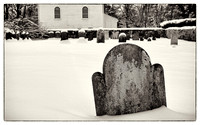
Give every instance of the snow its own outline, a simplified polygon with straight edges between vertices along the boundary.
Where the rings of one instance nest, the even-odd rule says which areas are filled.
[[[196,21],[196,18],[187,18],[183,19],[177,19],[173,20],[165,21],[161,23],[160,24],[161,27],[165,26],[167,24],[177,24],[181,23],[185,21]]]
[[[165,29],[167,30],[169,29],[176,30],[174,29],[178,30],[191,29],[196,29],[196,26],[185,26],[183,27],[171,27]]]
[[[106,55],[111,48],[119,44],[125,44],[123,43],[118,43],[118,40],[109,39],[104,43],[96,43],[96,39],[89,41],[82,39],[69,39],[65,41],[56,38],[52,38],[47,40],[9,40],[5,41],[5,120],[195,120],[195,93],[196,89],[195,78],[196,61],[195,58],[196,42],[192,42],[181,40],[180,39],[177,46],[170,46],[170,39],[162,38],[149,42],[146,41],[128,40],[127,43],[135,44],[145,49],[150,56],[152,64],[159,63],[164,67],[165,83],[166,89],[167,107],[162,106],[160,108],[148,111],[124,115],[112,116],[96,116],[91,76],[94,72],[98,71],[102,72],[103,61]]]

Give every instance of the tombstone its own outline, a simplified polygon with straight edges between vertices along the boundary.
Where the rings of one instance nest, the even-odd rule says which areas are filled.
[[[104,43],[105,42],[105,38],[104,31],[101,29],[100,28],[97,32],[97,43]]]
[[[12,33],[10,31],[6,31],[6,40],[11,39],[12,39]]]
[[[122,33],[119,34],[119,42],[126,42],[126,38],[127,40],[126,35],[126,34],[122,32]]]
[[[30,38],[29,33],[30,32],[26,32],[26,38],[29,39]]]
[[[78,43],[86,43],[85,36],[85,30],[81,29],[80,31],[79,29],[78,36],[79,36]]]
[[[140,41],[144,41],[144,38],[142,37],[139,38]]]
[[[56,38],[60,38],[61,36],[61,31],[55,31],[55,36]]]
[[[68,32],[66,31],[62,31],[61,34],[61,42],[63,40],[67,40],[68,38]]]
[[[26,37],[26,34],[24,30],[21,34],[21,36],[20,36],[22,39],[23,41]]]
[[[149,41],[150,43],[151,39],[150,37],[146,39],[148,40],[146,41]]]
[[[162,65],[158,64],[151,65],[150,58],[145,50],[136,45],[132,44],[120,44],[111,49],[106,56],[104,60],[103,67],[103,73],[95,72],[92,76],[92,80],[94,96],[96,112],[96,116],[107,115],[117,115],[133,113],[149,110],[160,107],[163,105],[166,106],[165,84],[164,81],[164,71]]]
[[[171,45],[178,45],[178,30],[172,30],[171,33]]]
[[[78,37],[80,38],[81,37],[85,37],[85,30],[81,29],[78,31]]]
[[[48,31],[49,37],[51,38],[55,37],[55,35],[53,31]]]
[[[108,40],[109,38],[109,31],[108,30],[104,30],[105,39]]]
[[[132,35],[132,40],[139,40],[139,34],[136,30]]]
[[[88,40],[88,41],[92,41],[94,37],[94,35],[92,31],[87,31],[87,35],[86,33]]]
[[[119,33],[119,31],[113,31],[112,33],[112,37],[110,38],[114,39],[118,39]]]

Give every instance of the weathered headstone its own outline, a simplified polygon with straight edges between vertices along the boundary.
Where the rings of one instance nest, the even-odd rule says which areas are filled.
[[[151,40],[150,36],[148,39],[147,37],[147,41],[151,41]]]
[[[139,40],[139,34],[136,30],[132,35],[132,40]]]
[[[171,45],[178,45],[178,30],[172,30],[171,35]]]
[[[162,66],[158,64],[151,65],[150,58],[145,50],[136,45],[132,44],[121,44],[116,46],[109,51],[104,60],[103,67],[103,73],[97,72],[93,74],[92,79],[94,95],[96,111],[96,116],[107,115],[117,115],[133,113],[154,109],[166,104],[165,88],[164,77],[164,72]]]
[[[62,31],[61,34],[61,42],[63,40],[67,40],[68,38],[68,32],[66,31]]]
[[[110,38],[114,39],[118,39],[119,33],[119,31],[113,31],[112,33],[112,37]]]
[[[55,35],[53,31],[48,31],[49,37],[51,38],[55,37]]]
[[[11,39],[12,39],[12,33],[10,31],[6,31],[6,40]]]
[[[21,36],[20,36],[22,39],[23,41],[26,37],[26,34],[24,30],[21,34]]]
[[[97,32],[97,43],[104,43],[105,41],[104,31],[101,29],[100,28]]]
[[[61,31],[55,31],[55,36],[56,38],[60,38],[61,36]]]
[[[140,37],[139,40],[142,41],[145,39],[142,37]]]
[[[122,33],[119,34],[119,42],[126,42],[126,34],[122,32]]]
[[[85,30],[81,29],[80,29],[78,33],[78,38],[79,36],[78,42],[81,43],[86,43],[85,34]]]
[[[87,33],[88,41],[92,41],[93,39],[94,34],[93,33],[95,32],[89,31]]]
[[[26,38],[29,39],[30,38],[29,33],[30,32],[26,32]]]

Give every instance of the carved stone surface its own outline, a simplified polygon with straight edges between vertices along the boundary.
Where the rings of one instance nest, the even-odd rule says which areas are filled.
[[[150,59],[148,55],[145,50],[144,50],[138,46],[131,44],[122,44],[117,46],[110,50],[105,58],[103,66],[103,74],[98,72],[93,74],[92,78],[94,93],[95,102],[96,110],[97,115],[116,115],[132,113],[149,110],[155,108],[159,107],[166,104],[165,90],[164,79],[164,72],[162,66],[158,64],[151,65]]]

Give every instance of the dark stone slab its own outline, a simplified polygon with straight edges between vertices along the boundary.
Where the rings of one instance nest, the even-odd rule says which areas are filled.
[[[12,39],[12,33],[10,32],[6,32],[6,40],[11,39]]]
[[[61,40],[67,40],[68,38],[68,32],[64,31],[62,32],[61,33]]]
[[[104,31],[101,29],[100,28],[97,32],[97,43],[104,43],[105,41]]]
[[[158,64],[151,65],[150,58],[145,50],[136,45],[132,44],[122,44],[115,47],[109,51],[104,60],[103,67],[103,74],[98,72],[93,74],[92,78],[94,94],[96,110],[97,115],[105,115],[103,114],[112,115],[117,115],[133,113],[149,110],[159,107],[166,104],[165,90],[164,79],[164,72],[162,66]]]
[[[99,116],[104,115],[106,114],[105,109],[105,98],[106,90],[106,86],[104,78],[104,75],[102,73],[98,72],[97,72],[93,74],[92,79],[94,93],[95,101],[96,115]]]

